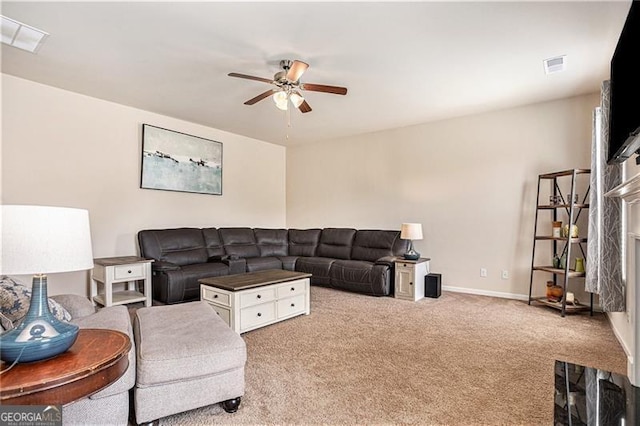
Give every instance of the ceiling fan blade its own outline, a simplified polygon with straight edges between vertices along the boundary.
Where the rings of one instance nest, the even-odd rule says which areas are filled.
[[[298,108],[302,113],[312,112],[312,109],[309,104],[305,101],[302,102]]]
[[[293,82],[298,81],[301,76],[306,70],[310,66],[302,61],[294,60],[290,68],[287,73],[286,77],[288,80]]]
[[[257,96],[243,103],[246,105],[252,105],[272,95],[275,92],[272,90],[268,90]]]
[[[342,87],[325,85],[308,83],[300,84],[300,89],[306,90],[320,92],[336,94],[342,95],[346,95],[347,91],[347,88]]]
[[[229,73],[228,76],[240,78],[253,80],[268,83],[273,83],[273,80],[259,77],[236,73]]]

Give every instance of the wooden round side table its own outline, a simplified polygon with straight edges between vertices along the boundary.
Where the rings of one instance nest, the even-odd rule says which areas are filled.
[[[10,370],[0,375],[0,400],[3,405],[66,405],[93,394],[114,382],[124,374],[128,366],[128,355],[131,345],[129,337],[122,332],[104,329],[80,329],[77,339],[69,350],[51,359],[29,363],[17,364]],[[2,370],[8,368],[8,363],[2,363]]]

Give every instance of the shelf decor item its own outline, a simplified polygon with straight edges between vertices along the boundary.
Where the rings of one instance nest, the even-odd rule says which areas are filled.
[[[91,269],[93,265],[88,210],[58,207],[3,205],[2,210],[2,263],[0,263],[0,273],[8,275],[34,274],[32,284],[32,293],[28,312],[20,324],[15,328],[0,335],[0,358],[7,362],[31,362],[50,358],[66,351],[76,340],[78,333],[78,326],[57,319],[50,311],[47,300],[47,274]]]
[[[569,231],[569,225],[564,225],[562,228],[562,237],[565,238],[571,237],[572,238],[578,238],[578,225],[571,225],[571,231]]]
[[[562,221],[553,221],[552,224],[552,237],[555,238],[560,238],[561,236]]]
[[[562,300],[563,294],[563,289],[560,285],[555,285],[553,281],[548,281],[547,284],[546,296],[548,301],[553,302],[559,302]]]
[[[403,239],[410,240],[409,246],[409,250],[404,254],[404,258],[408,260],[417,260],[420,258],[420,254],[414,250],[413,244],[413,240],[419,240],[423,239],[422,226],[420,223],[403,223],[401,227],[401,233],[400,238]]]
[[[585,258],[576,258],[575,261],[575,272],[581,272],[581,273],[585,272],[584,259]]]

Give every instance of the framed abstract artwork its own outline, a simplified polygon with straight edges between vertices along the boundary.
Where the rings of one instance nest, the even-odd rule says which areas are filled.
[[[218,195],[222,195],[222,143],[215,141],[158,127],[143,123],[142,136],[142,147],[141,188]]]

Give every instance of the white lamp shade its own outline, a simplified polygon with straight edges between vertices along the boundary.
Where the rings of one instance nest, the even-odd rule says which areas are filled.
[[[419,240],[423,239],[422,226],[420,223],[403,223],[401,227],[401,233],[400,238],[410,240]]]
[[[2,228],[0,273],[12,275],[57,273],[91,269],[93,265],[93,260],[88,211],[83,209],[37,206],[15,205],[3,205],[0,215],[1,229]]]

